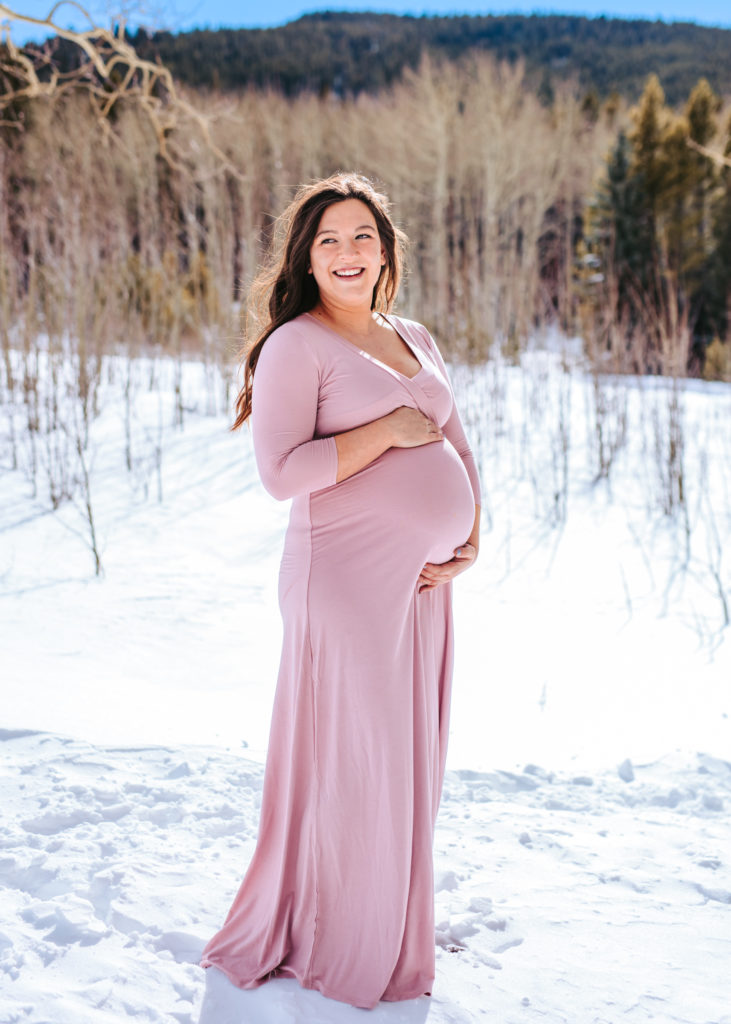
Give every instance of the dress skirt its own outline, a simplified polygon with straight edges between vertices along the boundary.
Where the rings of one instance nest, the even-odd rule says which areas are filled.
[[[457,415],[443,362],[424,327],[393,317],[392,323],[423,365],[413,379],[377,362],[306,314],[269,336],[257,366],[254,390],[254,445],[262,480],[275,496],[294,498],[279,576],[279,602],[284,628],[281,661],[273,709],[257,847],[223,926],[206,946],[201,964],[219,968],[240,988],[252,988],[272,977],[295,977],[303,986],[358,1007],[373,1008],[381,1000],[403,1000],[430,993],[435,973],[433,839],[446,758],[453,657],[452,584],[419,593],[416,578],[426,562],[446,562],[470,534],[479,493],[476,470]],[[352,477],[336,484],[337,458],[333,435],[383,415],[402,404],[418,408],[442,425],[445,439],[412,449],[392,448]]]

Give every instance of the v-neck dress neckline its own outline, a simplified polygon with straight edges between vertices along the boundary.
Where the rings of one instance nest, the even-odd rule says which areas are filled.
[[[389,320],[386,314],[379,312],[378,315],[384,319],[409,349],[420,364],[420,369],[412,376],[408,376],[372,354],[367,352],[345,338],[333,328],[318,319],[309,311],[304,314],[326,330],[343,345],[361,357],[407,382],[412,382],[426,372],[428,368],[422,355]]]

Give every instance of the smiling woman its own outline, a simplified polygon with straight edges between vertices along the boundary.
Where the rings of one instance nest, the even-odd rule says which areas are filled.
[[[419,371],[420,365],[409,346],[401,341],[396,331],[384,318],[370,316],[370,298],[386,263],[386,256],[373,215],[365,203],[357,199],[347,199],[329,207],[324,213],[310,253],[309,273],[313,274],[318,288],[319,298],[311,313],[324,322],[336,323],[347,338],[364,350],[403,371],[409,376],[409,370]],[[368,310],[368,319],[358,318],[357,309]]]
[[[284,217],[287,229],[283,251],[264,278],[270,320],[247,354],[237,424],[252,416],[256,460],[264,486],[278,499],[293,499],[278,583],[284,641],[271,728],[257,849],[224,925],[205,948],[202,965],[220,969],[240,987],[251,988],[274,976],[290,976],[332,998],[363,1007],[430,994],[435,968],[432,839],[445,765],[452,668],[451,579],[472,564],[477,554],[480,491],[477,471],[456,410],[444,363],[431,336],[420,324],[389,314],[400,278],[402,236],[392,224],[385,198],[359,175],[339,175],[303,189]]]

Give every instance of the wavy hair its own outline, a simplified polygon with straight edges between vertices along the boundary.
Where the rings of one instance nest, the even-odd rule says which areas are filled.
[[[253,379],[259,356],[268,337],[280,326],[314,307],[319,297],[319,290],[313,275],[308,273],[309,255],[322,214],[331,204],[357,198],[367,205],[374,216],[386,259],[373,290],[371,308],[389,313],[397,294],[402,274],[404,252],[407,241],[406,235],[391,220],[389,199],[377,191],[369,179],[356,173],[339,173],[300,187],[294,199],[276,222],[273,253],[264,269],[258,274],[251,287],[247,307],[247,341],[240,355],[244,371],[244,382],[236,401],[236,417],[231,429],[237,430],[251,416]]]

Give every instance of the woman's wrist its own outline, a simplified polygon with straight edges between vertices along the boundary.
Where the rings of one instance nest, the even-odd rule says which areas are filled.
[[[334,435],[338,458],[337,483],[349,477],[372,462],[392,446],[392,436],[388,426],[384,421],[387,417],[383,417],[339,434]]]
[[[398,440],[393,426],[394,420],[394,409],[392,411],[378,419],[376,422],[381,430],[385,446],[384,451],[395,445]]]

